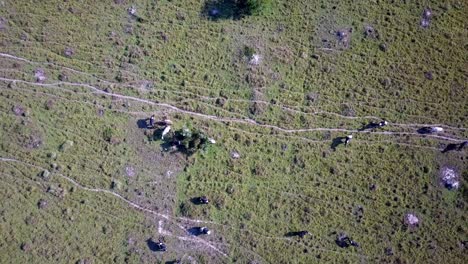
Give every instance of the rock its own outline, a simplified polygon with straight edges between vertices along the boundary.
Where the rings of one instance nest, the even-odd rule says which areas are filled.
[[[387,52],[388,51],[388,47],[386,43],[382,43],[379,45],[379,49],[384,52]]]
[[[47,189],[47,193],[50,193],[55,196],[63,199],[64,198],[66,194],[66,190],[61,187],[60,185],[56,186],[55,185],[52,185]]]
[[[136,8],[135,6],[131,6],[131,7],[127,9],[128,14],[133,15],[131,16],[135,16],[137,12]]]
[[[54,107],[55,103],[55,101],[51,99],[49,99],[45,102],[44,106],[46,110],[50,110]]]
[[[67,57],[69,57],[69,58],[73,56],[74,52],[75,51],[71,48],[67,47],[64,51],[64,55]]]
[[[31,250],[32,246],[30,243],[24,242],[20,245],[20,247],[22,251],[29,252]]]
[[[35,74],[34,72],[34,76],[36,80],[36,82],[41,83],[45,81],[46,79],[45,73],[43,69],[36,69]]]
[[[76,264],[91,264],[94,262],[88,258],[83,258],[85,259],[81,259],[76,262]]]
[[[405,215],[405,224],[411,227],[417,227],[419,225],[420,221],[418,217],[415,214],[409,213]]]
[[[68,76],[64,73],[60,73],[58,77],[59,80],[62,81],[68,81]]]
[[[429,71],[424,73],[424,77],[428,80],[433,80],[433,76],[432,72]]]
[[[129,177],[134,177],[136,174],[134,167],[130,166],[126,166],[125,169],[126,175]]]
[[[310,56],[314,59],[319,60],[320,58],[321,57],[317,54],[313,54]]]
[[[73,148],[74,142],[70,140],[67,140],[60,146],[59,150],[63,152],[69,150],[72,146]]]
[[[421,19],[420,25],[422,26],[420,27],[427,28],[430,26],[430,20],[426,19]]]
[[[46,179],[46,181],[50,179],[51,175],[49,171],[48,170],[44,170],[41,172],[41,176],[45,181]]]
[[[443,167],[441,170],[440,176],[443,184],[446,188],[450,190],[454,189],[458,189],[460,185],[459,176],[454,169],[449,168],[447,167]]]
[[[310,92],[308,94],[307,92],[306,99],[306,100],[312,102],[316,102],[318,100],[319,96],[319,94],[318,93]]]
[[[364,36],[367,38],[377,38],[378,35],[377,32],[372,26],[368,25],[364,27]]]
[[[422,17],[424,19],[430,20],[432,18],[433,14],[431,9],[430,8],[426,8],[423,10]]]
[[[13,113],[17,116],[26,116],[26,111],[24,107],[20,105],[16,105],[12,107],[12,109]]]
[[[41,198],[38,202],[38,208],[41,209],[46,209],[48,206],[48,202],[46,200],[42,199]]]
[[[111,184],[111,188],[115,190],[120,190],[122,186],[122,184],[118,181],[117,180],[113,180]]]
[[[221,97],[220,97],[216,99],[216,104],[222,107],[225,105],[226,101],[226,99]]]
[[[57,156],[56,152],[50,152],[52,153],[48,153],[47,156],[51,159],[56,159],[57,157]]]
[[[8,23],[8,22],[4,17],[0,17],[0,30],[4,30],[7,29]]]
[[[235,159],[239,159],[240,158],[240,154],[236,151],[234,150],[229,154],[231,154],[231,158]]]
[[[390,256],[391,256],[395,253],[393,253],[393,249],[390,247],[388,247],[384,249],[384,251],[385,255]]]
[[[262,59],[262,57],[258,54],[253,54],[250,59],[249,62],[250,65],[254,65],[255,66],[260,64]]]
[[[385,87],[389,87],[392,83],[390,78],[388,77],[386,77],[379,80],[379,81],[381,85]]]

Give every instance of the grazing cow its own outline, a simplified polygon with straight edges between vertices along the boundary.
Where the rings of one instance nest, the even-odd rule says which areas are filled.
[[[156,245],[156,250],[159,251],[166,251],[166,246],[165,244],[161,242],[157,242]]]
[[[443,132],[443,128],[441,127],[423,127],[417,130],[417,132],[421,134],[429,134]]]
[[[337,245],[343,248],[346,248],[350,246],[359,247],[359,244],[355,241],[351,240],[346,234],[340,233],[335,241]]]
[[[380,124],[378,124],[380,128],[381,127],[388,125],[388,122],[385,120],[382,121],[378,123]]]
[[[155,251],[166,251],[166,245],[160,240],[157,242],[153,241],[152,239],[148,239],[147,242],[147,244],[150,250]]]
[[[205,235],[209,235],[213,232],[206,227],[193,227],[188,229],[187,230],[190,235],[196,236]]]
[[[206,227],[200,227],[200,232],[201,234],[205,234],[207,235],[211,234],[211,230],[210,230]]]
[[[209,199],[205,196],[201,196],[199,197],[195,197],[190,199],[192,203],[196,204],[197,205],[205,204],[209,204]]]
[[[199,200],[200,204],[208,204],[209,202],[208,198],[206,196],[203,196],[199,197]]]
[[[350,142],[353,137],[352,135],[349,135],[345,137],[345,143],[344,141],[345,146],[347,146],[349,142]]]
[[[386,126],[387,124],[388,126],[388,122],[385,120],[383,120],[378,123],[374,122],[372,122],[366,125],[362,128],[360,129],[361,131],[369,129],[373,129]]]
[[[171,126],[169,125],[167,126],[166,126],[162,133],[161,139],[164,139],[164,136],[169,133],[170,129],[171,131]]]

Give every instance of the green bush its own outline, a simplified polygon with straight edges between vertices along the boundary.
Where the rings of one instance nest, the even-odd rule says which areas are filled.
[[[114,134],[114,132],[112,128],[108,127],[103,131],[103,138],[105,141],[110,142]]]

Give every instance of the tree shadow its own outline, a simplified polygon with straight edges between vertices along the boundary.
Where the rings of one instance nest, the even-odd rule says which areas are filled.
[[[346,138],[347,137],[338,137],[334,138],[331,145],[331,148],[334,152],[338,146],[342,144],[344,144],[344,142]]]
[[[148,127],[147,119],[139,119],[137,122],[137,124],[138,128],[142,129],[146,129],[150,127]]]
[[[235,0],[207,0],[204,5],[202,9],[201,14],[205,18],[213,20],[221,20],[232,19],[237,20],[243,17],[239,13],[239,9],[237,5]]]

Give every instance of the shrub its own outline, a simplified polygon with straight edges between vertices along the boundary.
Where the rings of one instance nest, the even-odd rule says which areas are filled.
[[[110,142],[114,134],[114,132],[112,128],[108,127],[103,131],[103,138],[105,141]]]

